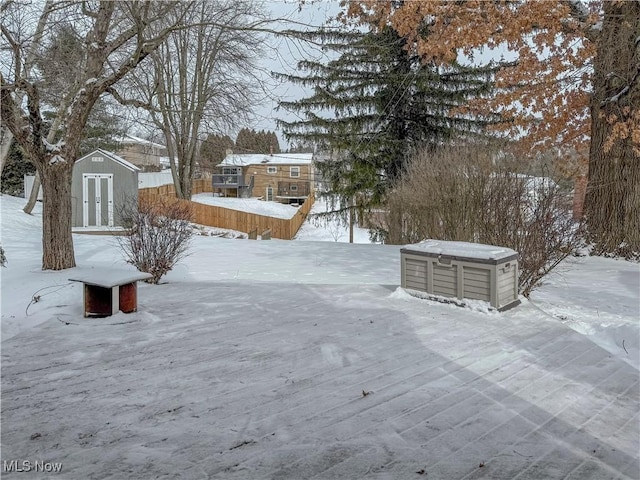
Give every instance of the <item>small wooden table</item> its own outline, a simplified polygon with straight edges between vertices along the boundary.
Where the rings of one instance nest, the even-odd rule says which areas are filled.
[[[137,311],[137,281],[153,278],[151,274],[117,269],[96,268],[91,270],[81,270],[69,280],[83,283],[84,317],[105,317],[119,312],[128,313]]]

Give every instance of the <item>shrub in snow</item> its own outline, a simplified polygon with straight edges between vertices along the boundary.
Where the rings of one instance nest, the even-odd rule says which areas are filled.
[[[0,247],[0,266],[5,267],[7,262],[4,250],[1,245]]]
[[[189,202],[158,197],[154,200],[141,202],[139,206],[135,201],[125,202],[121,212],[122,217],[127,219],[127,235],[117,237],[126,261],[135,266],[138,270],[153,275],[149,282],[155,284],[183,258],[187,255],[191,239],[194,233],[191,224],[192,211]]]
[[[556,184],[540,182],[532,191],[529,179],[514,175],[507,171],[500,171],[497,177],[492,178],[483,197],[483,207],[479,214],[476,225],[480,243],[506,246],[519,252],[519,287],[522,294],[528,297],[531,291],[541,284],[541,279],[568,257],[577,254],[584,245],[584,231],[583,224],[574,220],[570,205]]]
[[[522,165],[504,160],[497,165],[491,151],[478,148],[450,148],[434,153],[418,155],[411,164],[406,174],[388,197],[386,218],[379,228],[388,243],[405,244],[431,239],[474,242],[511,248],[519,252],[519,292],[526,296],[539,285],[543,277],[569,256],[576,254],[583,245],[583,225],[572,218],[570,201],[554,181],[515,173]]]

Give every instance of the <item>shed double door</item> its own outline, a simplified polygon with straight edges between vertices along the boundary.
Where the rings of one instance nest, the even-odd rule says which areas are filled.
[[[89,227],[114,226],[113,197],[113,174],[83,174],[83,227]]]

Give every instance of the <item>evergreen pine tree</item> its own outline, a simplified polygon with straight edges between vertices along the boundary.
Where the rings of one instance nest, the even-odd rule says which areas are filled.
[[[24,196],[24,175],[35,175],[36,169],[34,165],[26,158],[23,152],[16,142],[12,142],[9,151],[6,163],[3,169],[0,181],[2,193],[14,196]]]
[[[238,153],[255,153],[262,154],[279,153],[280,151],[279,143],[275,132],[267,131],[263,130],[259,131],[242,128],[238,134],[236,141],[236,146],[239,151]]]
[[[267,133],[263,130],[260,130],[262,131],[256,133],[257,137],[257,142],[258,146],[257,149],[259,153],[270,153],[269,141]]]
[[[270,149],[271,149],[273,153],[280,153],[281,151],[278,138],[275,132],[268,132],[268,145]]]
[[[237,136],[235,144],[238,151],[235,153],[255,153],[255,137],[252,131],[246,128],[242,128],[239,132]]]
[[[453,64],[446,68],[425,64],[407,48],[405,40],[389,27],[379,32],[339,31],[321,30],[306,34],[310,40],[321,42],[326,50],[333,51],[339,57],[327,62],[303,61],[298,64],[304,75],[277,75],[282,78],[313,89],[313,95],[300,100],[279,102],[281,107],[301,114],[306,118],[295,122],[278,121],[288,140],[314,144],[330,154],[330,160],[318,163],[318,168],[332,192],[339,195],[343,205],[357,196],[359,207],[366,208],[382,203],[385,193],[401,175],[410,157],[419,149],[432,149],[456,139],[484,136],[484,126],[499,119],[493,114],[480,119],[452,113],[453,108],[464,105],[467,100],[491,92],[494,67],[474,68]]]
[[[203,171],[212,173],[214,168],[226,157],[227,150],[234,150],[235,145],[232,139],[227,135],[222,135],[210,134],[202,144],[200,152],[200,166]]]
[[[101,149],[112,152],[117,150],[120,140],[126,133],[127,129],[121,118],[104,99],[99,99],[96,103],[87,121],[80,147],[80,155],[83,156],[97,149]]]

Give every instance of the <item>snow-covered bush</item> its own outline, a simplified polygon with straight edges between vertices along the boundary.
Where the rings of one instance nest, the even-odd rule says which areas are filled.
[[[191,239],[194,233],[190,223],[192,212],[188,202],[158,196],[155,200],[140,202],[140,206],[134,201],[125,202],[122,208],[122,218],[127,218],[128,230],[126,235],[117,237],[126,261],[134,266],[140,271],[148,273],[154,277],[148,281],[155,284],[183,258],[187,255]]]
[[[404,244],[430,239],[474,242],[511,248],[520,253],[519,267],[520,271],[519,283],[520,293],[526,296],[539,285],[543,277],[569,256],[577,252],[583,245],[583,226],[571,217],[571,203],[557,184],[549,179],[541,180],[517,172],[523,165],[503,160],[496,165],[494,152],[480,148],[450,148],[434,153],[418,155],[411,164],[405,176],[388,197],[386,223],[380,226],[386,237],[387,243]]]

